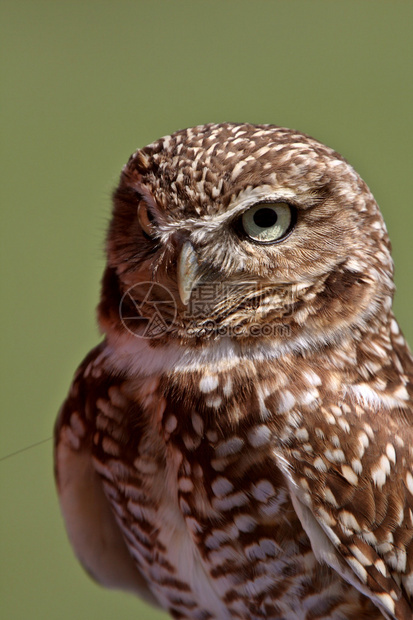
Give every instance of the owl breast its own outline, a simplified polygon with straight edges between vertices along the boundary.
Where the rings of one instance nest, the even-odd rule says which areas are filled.
[[[160,604],[178,618],[302,618],[310,611],[317,613],[328,608],[359,609],[361,595],[316,561],[308,538],[292,506],[284,477],[274,457],[273,431],[265,422],[263,399],[252,382],[244,380],[248,368],[238,368],[237,374],[231,369],[208,373],[170,373],[146,377],[136,382],[127,381],[108,391],[108,399],[99,399],[98,428],[94,460],[130,552]],[[131,427],[127,433],[121,428],[123,412],[128,410]],[[188,393],[193,396],[188,407]]]

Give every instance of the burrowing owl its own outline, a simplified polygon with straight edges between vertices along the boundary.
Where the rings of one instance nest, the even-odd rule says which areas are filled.
[[[413,360],[392,313],[392,262],[386,229],[373,195],[351,166],[336,152],[304,134],[284,128],[243,124],[210,124],[176,132],[134,153],[122,172],[107,240],[107,262],[98,314],[104,340],[81,364],[56,425],[56,472],[61,505],[70,540],[83,566],[103,585],[130,590],[165,609],[175,618],[205,619],[411,619],[413,607]]]

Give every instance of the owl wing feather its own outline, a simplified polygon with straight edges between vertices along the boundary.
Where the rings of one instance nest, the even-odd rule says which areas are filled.
[[[413,609],[413,479],[410,473],[413,434],[411,426],[402,420],[411,416],[411,407],[407,416],[365,405],[355,404],[348,400],[336,405],[325,403],[319,412],[304,412],[307,427],[315,430],[307,444],[294,440],[282,453],[283,468],[288,480],[294,507],[311,542],[315,555],[334,569],[346,580],[371,599],[388,619],[411,620]]]
[[[80,562],[91,577],[105,587],[129,590],[154,605],[159,605],[138,569],[128,550],[104,489],[102,478],[96,470],[92,452],[95,431],[96,405],[98,399],[104,397],[115,379],[104,374],[99,366],[99,357],[105,352],[103,343],[91,351],[77,371],[68,396],[62,407],[55,426],[55,474],[61,508],[70,540]]]

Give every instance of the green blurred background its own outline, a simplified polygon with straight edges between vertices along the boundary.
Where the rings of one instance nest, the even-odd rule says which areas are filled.
[[[413,342],[412,300],[412,138],[413,3],[405,1],[315,0],[101,1],[24,1],[1,1],[2,90],[1,235],[3,300],[1,305],[3,336],[1,359],[2,398],[0,456],[5,456],[50,437],[56,412],[68,389],[75,368],[87,351],[100,339],[93,319],[104,261],[104,236],[110,210],[110,194],[122,166],[136,148],[177,129],[211,121],[243,121],[278,124],[304,130],[344,154],[368,182],[383,211],[393,243],[397,283],[396,313],[408,338]],[[52,473],[52,445],[50,441],[0,461],[1,498],[0,615],[6,619],[159,619],[165,617],[129,595],[102,590],[82,572],[68,545],[56,498]]]

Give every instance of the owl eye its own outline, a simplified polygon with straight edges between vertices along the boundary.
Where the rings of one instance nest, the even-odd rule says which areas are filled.
[[[260,203],[255,205],[243,213],[241,220],[244,231],[252,240],[264,243],[272,243],[280,240],[286,237],[291,230],[294,223],[293,211],[291,206],[286,203],[281,202],[277,203]]]
[[[141,227],[144,234],[147,238],[152,239],[155,233],[155,226],[154,228],[155,218],[149,210],[147,206],[144,202],[140,202],[137,211],[138,219]]]

